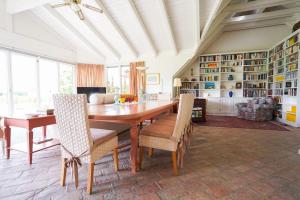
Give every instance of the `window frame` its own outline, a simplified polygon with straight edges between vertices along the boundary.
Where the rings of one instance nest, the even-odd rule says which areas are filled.
[[[0,46],[0,51],[5,53],[6,55],[6,66],[3,67],[7,69],[6,71],[7,79],[6,89],[7,91],[8,113],[6,114],[11,115],[15,112],[16,112],[14,104],[13,89],[13,81],[12,76],[13,78],[12,69],[12,54],[20,54],[26,56],[31,57],[36,60],[35,61],[36,64],[34,73],[36,86],[35,88],[35,92],[37,95],[37,108],[38,110],[41,106],[41,96],[40,91],[41,87],[40,82],[40,75],[39,71],[41,66],[40,65],[40,59],[44,59],[47,60],[52,61],[56,64],[58,73],[56,74],[58,82],[58,92],[60,92],[60,88],[61,86],[60,81],[62,76],[60,74],[60,65],[63,64],[69,65],[72,69],[72,92],[76,94],[76,64],[74,63],[67,62],[56,59],[46,57],[32,54],[9,49]]]
[[[120,88],[120,92],[123,93],[122,88],[123,88],[122,85],[122,68],[124,67],[128,67],[130,71],[130,65],[126,64],[120,64],[118,65],[114,65],[106,66],[105,71],[106,71],[105,75],[106,83],[106,87],[107,87],[108,71],[109,68],[118,68],[119,72],[119,81],[120,79],[119,83],[121,83],[117,86],[116,87]],[[129,86],[130,88],[130,84],[129,82]],[[130,83],[130,80],[129,81]]]

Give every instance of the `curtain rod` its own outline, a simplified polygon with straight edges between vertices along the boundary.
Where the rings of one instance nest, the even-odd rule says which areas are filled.
[[[6,46],[2,45],[0,45],[0,49],[6,50],[8,51],[12,51],[14,52],[23,54],[31,56],[40,58],[49,59],[57,62],[61,62],[69,64],[76,65],[77,63],[70,62],[65,60],[59,59],[49,56],[41,54],[33,53],[27,51],[16,49],[18,48]]]

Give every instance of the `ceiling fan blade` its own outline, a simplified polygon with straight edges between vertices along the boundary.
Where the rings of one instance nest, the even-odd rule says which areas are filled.
[[[77,10],[76,13],[80,19],[80,20],[84,20],[85,18],[83,12],[82,13],[81,8],[78,12]]]
[[[52,8],[57,8],[66,6],[70,6],[70,3],[63,3],[59,4],[51,5]]]
[[[102,13],[103,13],[103,10],[99,8],[86,4],[81,4],[83,7],[84,5],[84,7],[97,12]]]

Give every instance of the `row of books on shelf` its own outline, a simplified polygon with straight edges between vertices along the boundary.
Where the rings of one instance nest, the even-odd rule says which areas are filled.
[[[266,87],[266,83],[265,82],[263,83],[244,83],[244,88],[247,89],[265,89]]]
[[[298,68],[298,64],[296,63],[291,63],[293,64],[288,64],[286,68],[287,68],[287,72],[292,72],[297,70]]]
[[[274,91],[274,95],[277,96],[283,96],[283,89],[275,89]]]
[[[219,68],[200,68],[200,73],[219,73]]]
[[[267,66],[265,65],[261,65],[257,66],[244,66],[244,71],[247,72],[263,72],[267,71]]]
[[[291,96],[297,96],[297,88],[291,88],[289,89],[285,89],[284,91],[284,95]]]
[[[286,75],[286,80],[296,79],[298,75],[298,72],[297,71],[293,71],[291,72],[287,72]]]
[[[296,35],[295,35],[288,39],[287,44],[287,48],[292,46],[296,44],[296,42],[297,44],[299,40],[298,35],[297,33]]]
[[[219,68],[218,63],[200,63],[200,68],[218,68],[218,66]]]
[[[286,62],[287,64],[298,61],[298,55],[297,54],[293,54],[291,55],[286,57]]]
[[[229,67],[221,67],[221,72],[238,72],[243,72],[241,71],[237,71],[239,70],[235,71],[237,70],[236,69]]]
[[[267,58],[267,52],[251,52],[249,53],[245,53],[244,55],[244,59],[262,59]]]
[[[233,66],[234,67],[243,65],[243,62],[241,61],[221,61],[221,65],[224,66]]]
[[[252,81],[267,80],[267,73],[262,73],[260,74],[244,74],[243,79],[244,80]]]
[[[243,54],[230,54],[226,55],[222,55],[222,60],[242,60],[243,58]]]
[[[201,75],[199,79],[201,81],[219,81],[219,76],[206,75],[204,76]]]
[[[268,93],[264,90],[244,90],[243,92],[243,96],[246,97],[265,97],[267,94]]]
[[[275,62],[275,67],[282,67],[284,62],[284,60],[282,59],[278,60]]]
[[[220,61],[221,57],[218,55],[213,55],[211,56],[201,56],[200,58],[200,62],[207,62],[216,61]]]
[[[267,60],[244,60],[244,65],[266,65],[267,64]]]
[[[289,55],[297,53],[299,50],[299,45],[296,45],[292,46],[286,49],[286,55]]]

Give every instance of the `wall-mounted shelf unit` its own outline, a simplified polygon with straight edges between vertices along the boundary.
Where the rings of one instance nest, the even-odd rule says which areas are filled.
[[[236,109],[235,104],[241,102],[246,102],[248,98],[269,96],[274,98],[277,102],[276,109],[276,113],[278,121],[294,126],[300,127],[300,95],[298,81],[299,83],[300,73],[298,69],[300,64],[299,53],[299,43],[300,31],[297,31],[281,41],[269,50],[264,50],[243,52],[225,53],[201,55],[196,65],[186,71],[181,78],[183,82],[182,93],[194,93],[199,98],[208,98],[207,110],[207,114],[236,115]]]

